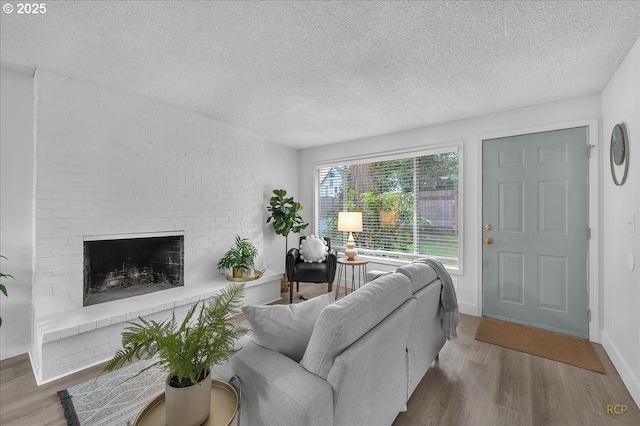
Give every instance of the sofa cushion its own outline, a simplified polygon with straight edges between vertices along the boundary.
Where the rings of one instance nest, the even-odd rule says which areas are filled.
[[[433,267],[427,264],[414,262],[403,266],[396,269],[396,272],[402,273],[404,275],[411,281],[412,287],[412,293],[415,293],[437,279],[437,274]]]
[[[328,252],[328,246],[324,238],[317,236],[311,235],[304,238],[300,243],[300,255],[301,259],[308,263],[320,263],[326,260]]]
[[[393,271],[369,270],[371,271],[367,271],[366,276],[367,281],[366,282],[368,283],[382,276],[393,273]]]
[[[412,296],[410,280],[401,274],[394,273],[381,277],[325,308],[319,316],[301,362],[302,366],[310,372],[326,379],[336,357],[352,344],[387,317]]]
[[[297,362],[301,361],[318,317],[324,308],[334,302],[336,295],[332,292],[311,299],[301,303],[285,305],[253,306],[244,306],[242,310],[250,324],[254,342],[263,347],[279,352]]]

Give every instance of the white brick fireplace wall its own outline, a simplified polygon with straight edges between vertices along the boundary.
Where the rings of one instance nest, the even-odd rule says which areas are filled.
[[[167,310],[210,296],[226,284],[216,269],[216,263],[232,243],[236,234],[251,239],[261,251],[264,208],[261,180],[263,140],[252,133],[175,107],[119,93],[90,84],[38,70],[35,77],[35,223],[33,299],[34,325],[31,353],[37,380],[41,383],[105,360],[119,347],[123,321],[147,314],[168,315]],[[185,287],[83,308],[83,238],[87,236],[171,232],[184,232]]]

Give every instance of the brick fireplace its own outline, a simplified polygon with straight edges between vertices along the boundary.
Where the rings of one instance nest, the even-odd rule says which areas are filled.
[[[30,354],[37,382],[44,383],[109,359],[120,346],[121,334],[127,322],[142,316],[161,320],[187,311],[190,305],[213,296],[230,283],[216,270],[216,264],[237,235],[250,239],[261,253],[263,245],[263,140],[248,131],[164,104],[120,93],[37,69],[35,77],[35,111],[34,148],[35,188],[33,310],[33,328]],[[87,242],[91,251],[125,254],[100,272],[107,281],[104,286],[118,287],[135,275],[144,276],[148,284],[171,278],[174,266],[182,270],[182,277],[168,284],[168,289],[92,304],[85,301],[92,296],[85,287]],[[124,237],[159,236],[180,238],[180,259],[173,257],[169,268],[153,263],[142,263],[117,246],[105,249],[92,245],[95,236],[112,243]],[[245,303],[263,303],[280,298],[278,273],[267,271],[260,280],[247,283]],[[240,167],[239,159],[252,167]],[[145,246],[131,252],[146,251]]]
[[[84,237],[84,291],[83,306],[91,305],[151,293],[184,285],[184,237],[182,233],[178,235],[155,233],[140,235],[134,234]]]

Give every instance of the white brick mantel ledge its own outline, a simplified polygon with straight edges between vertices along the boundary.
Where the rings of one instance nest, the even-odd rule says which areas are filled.
[[[35,320],[35,337],[30,354],[37,383],[40,385],[109,360],[121,346],[121,334],[129,321],[134,321],[139,317],[161,321],[169,318],[174,311],[178,320],[182,320],[191,305],[219,294],[220,290],[232,284],[222,276],[201,282],[192,282],[180,287],[70,310],[40,317]],[[260,279],[246,282],[243,305],[258,305],[280,300],[280,278],[283,273],[267,270]]]
[[[109,302],[79,308],[42,317],[37,319],[37,331],[43,345],[48,343],[112,325],[135,320],[139,317],[145,317],[158,312],[167,311],[208,299],[218,294],[221,290],[232,283],[221,276],[218,279],[197,283]],[[267,300],[260,301],[261,297],[249,297],[250,289],[265,284],[279,280],[283,273],[267,270],[260,279],[245,282],[245,304],[262,303],[273,301],[273,296],[268,296]]]

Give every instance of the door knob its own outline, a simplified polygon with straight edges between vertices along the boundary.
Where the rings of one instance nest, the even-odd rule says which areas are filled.
[[[487,239],[486,237],[484,241],[485,243],[485,244],[489,245],[493,243],[493,239],[489,237],[487,237]]]

